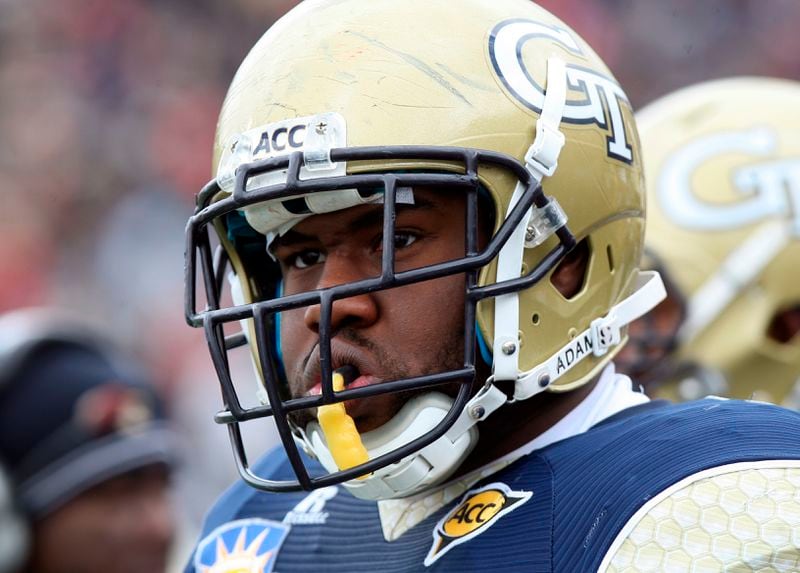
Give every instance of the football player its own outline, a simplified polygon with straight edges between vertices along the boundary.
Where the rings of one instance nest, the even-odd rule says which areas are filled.
[[[744,566],[793,567],[799,555],[800,415],[771,405],[713,400],[677,405],[651,401],[613,368],[612,360],[627,339],[627,325],[655,306],[665,295],[658,273],[639,271],[644,225],[644,185],[638,136],[626,94],[591,48],[562,22],[528,0],[321,0],[302,3],[269,30],[240,65],[220,114],[214,160],[215,178],[199,193],[197,211],[187,225],[187,320],[204,330],[222,387],[224,407],[215,419],[228,428],[242,481],[225,494],[211,512],[186,571],[647,571]],[[282,447],[260,460],[250,460],[238,426],[273,419],[282,437]],[[248,346],[256,364],[258,404],[231,378],[227,354]]]
[[[800,277],[800,216],[800,122],[795,110],[800,97],[800,83],[768,78],[733,78],[708,82],[685,88],[658,100],[637,113],[648,185],[648,228],[646,236],[646,266],[658,269],[667,280],[669,298],[631,327],[631,340],[618,361],[631,376],[663,395],[687,401],[711,394],[769,401],[800,409],[800,292],[796,286]]]

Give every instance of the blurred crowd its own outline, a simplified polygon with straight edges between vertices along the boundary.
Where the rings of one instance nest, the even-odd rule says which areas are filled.
[[[195,194],[211,175],[210,157],[216,117],[226,89],[241,58],[269,25],[297,2],[287,0],[0,0],[0,177],[2,181],[0,223],[0,311],[38,304],[60,304],[102,322],[149,367],[196,463],[178,481],[187,530],[191,531],[222,486],[236,477],[223,429],[212,424],[211,417],[219,406],[218,391],[201,332],[185,327],[183,315],[183,231]],[[746,74],[800,79],[800,36],[795,32],[800,18],[800,4],[795,0],[541,0],[541,4],[569,23],[599,52],[625,88],[636,108],[678,87],[711,78]]]

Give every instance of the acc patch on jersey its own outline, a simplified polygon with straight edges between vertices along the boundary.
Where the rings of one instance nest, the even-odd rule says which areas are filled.
[[[433,532],[433,544],[424,562],[424,566],[429,566],[451,549],[483,533],[503,516],[515,509],[531,498],[533,492],[525,491],[513,491],[506,484],[497,482],[467,492],[457,506],[440,520]]]
[[[194,565],[197,573],[268,573],[272,571],[280,548],[289,531],[290,526],[274,521],[255,518],[233,521],[217,528],[200,542],[195,554]]]

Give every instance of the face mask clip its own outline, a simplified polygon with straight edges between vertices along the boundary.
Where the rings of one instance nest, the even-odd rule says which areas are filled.
[[[534,206],[531,210],[531,215],[526,228],[525,239],[525,248],[535,248],[543,243],[554,234],[559,229],[565,226],[568,220],[567,216],[555,198],[550,198],[546,206],[539,208]]]
[[[303,160],[305,168],[310,172],[333,171],[339,166],[331,158],[331,149],[341,146],[343,135],[340,131],[340,124],[331,117],[325,117],[333,114],[323,114],[315,118],[307,125],[305,146],[303,152]]]

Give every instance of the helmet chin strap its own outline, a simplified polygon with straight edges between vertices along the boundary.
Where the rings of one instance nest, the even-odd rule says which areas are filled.
[[[661,276],[655,271],[639,271],[632,294],[615,305],[605,316],[595,319],[587,329],[580,333],[553,355],[529,371],[520,373],[515,382],[514,400],[527,399],[543,391],[588,356],[602,356],[622,343],[621,329],[647,313],[666,297],[666,290]]]
[[[526,168],[532,176],[532,186],[539,186],[544,178],[555,174],[559,155],[566,139],[559,129],[566,101],[567,81],[565,62],[559,58],[550,57],[547,64],[547,87],[542,111],[536,125],[536,137],[525,156]],[[552,198],[545,208],[533,207],[519,224],[499,253],[496,280],[500,282],[520,277],[525,246],[533,247],[542,243],[566,223],[566,217],[556,201]],[[516,292],[495,297],[493,359],[493,375],[496,380],[516,380],[519,372],[519,296]],[[507,211],[508,216],[524,194],[526,188],[518,181]]]

